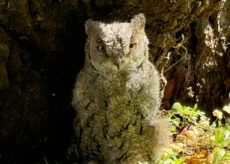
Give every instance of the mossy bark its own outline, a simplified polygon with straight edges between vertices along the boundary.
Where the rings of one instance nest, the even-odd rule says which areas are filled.
[[[152,62],[156,64],[159,70],[166,70],[180,59],[179,63],[164,73],[168,81],[165,92],[164,107],[170,107],[172,102],[178,100],[184,103],[197,103],[205,109],[211,110],[229,103],[230,81],[230,51],[229,47],[230,33],[229,27],[230,23],[230,0],[153,0],[133,0],[127,1],[119,0],[115,1],[111,0],[25,0],[18,1],[14,0],[0,0],[0,47],[5,46],[9,51],[8,57],[4,57],[4,48],[0,50],[0,156],[0,160],[11,162],[23,161],[27,160],[31,163],[43,158],[60,160],[70,138],[72,131],[72,122],[75,115],[72,109],[70,109],[71,92],[77,74],[83,65],[85,37],[84,28],[84,21],[89,17],[103,21],[128,20],[134,15],[141,12],[145,14],[147,19],[146,31],[150,42],[150,52],[152,56]],[[25,159],[29,154],[34,160]]]

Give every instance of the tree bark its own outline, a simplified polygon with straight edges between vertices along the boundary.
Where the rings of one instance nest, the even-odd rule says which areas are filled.
[[[120,21],[128,20],[134,15],[141,12],[145,14],[147,21],[146,30],[150,43],[151,60],[165,76],[168,82],[165,91],[163,107],[168,109],[174,101],[190,104],[198,103],[203,109],[211,112],[214,108],[219,108],[230,102],[230,11],[230,0],[152,0],[132,0],[128,1],[118,0],[25,0],[18,1],[14,0],[1,0],[0,5],[0,160],[10,162],[27,161],[31,162],[40,161],[45,157],[57,160],[66,160],[64,152],[72,134],[72,124],[75,114],[70,107],[70,103],[73,85],[76,77],[83,64],[84,56],[84,46],[85,42],[84,21],[89,18],[105,21]],[[31,154],[32,160],[23,158]]]

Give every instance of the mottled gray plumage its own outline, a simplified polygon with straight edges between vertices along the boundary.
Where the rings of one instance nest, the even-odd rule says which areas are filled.
[[[156,115],[160,105],[160,79],[158,71],[149,60],[148,47],[149,42],[145,33],[145,18],[142,13],[133,17],[130,22],[116,22],[108,24],[97,21],[88,20],[85,24],[85,27],[88,38],[85,46],[86,57],[84,66],[77,78],[73,94],[72,106],[77,110],[77,116],[75,128],[81,155],[83,159],[83,163],[103,163],[107,164],[148,162],[153,163],[159,158],[161,150],[167,139],[167,125],[164,121],[156,119]]]

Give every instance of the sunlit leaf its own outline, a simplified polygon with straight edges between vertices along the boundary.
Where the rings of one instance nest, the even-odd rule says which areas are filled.
[[[174,118],[176,119],[172,119],[171,122],[174,123],[175,126],[178,127],[180,123],[180,119],[178,118]]]
[[[213,158],[213,164],[218,164],[220,160],[221,161],[222,160],[225,154],[225,150],[220,148],[216,148],[214,149]]]
[[[223,144],[225,140],[222,129],[217,129],[215,132],[215,139],[216,143],[222,145]]]
[[[226,113],[230,114],[230,104],[227,105],[226,104],[223,108],[223,111],[228,112]]]
[[[177,102],[173,104],[172,109],[172,110],[177,111],[182,111],[183,110],[183,106],[178,102]]]
[[[197,111],[198,107],[196,103],[193,108],[194,111]]]
[[[213,116],[217,117],[217,119],[221,120],[223,117],[223,113],[219,110],[215,109],[217,110],[215,110],[212,112]]]
[[[183,160],[181,159],[176,159],[178,160],[174,160],[174,164],[182,164],[183,162]]]
[[[230,148],[230,126],[223,123],[220,119],[224,119],[222,111],[219,110],[214,111],[213,115],[217,117],[218,119],[210,124],[210,119],[205,116],[205,113],[198,110],[198,106],[196,105],[193,107],[184,106],[177,102],[173,106],[171,111],[167,115],[168,120],[172,123],[170,129],[173,134],[174,142],[169,145],[169,150],[165,152],[161,161],[159,164],[204,164],[224,164],[230,163],[230,151],[226,150]],[[226,111],[226,107],[223,111]]]
[[[230,160],[230,152],[226,152],[223,158],[223,160]]]

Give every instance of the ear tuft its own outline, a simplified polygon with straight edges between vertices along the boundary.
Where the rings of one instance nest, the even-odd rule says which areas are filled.
[[[136,29],[144,29],[145,28],[146,20],[146,19],[143,13],[141,13],[136,15],[131,19],[131,23],[135,26],[138,28]]]
[[[92,20],[90,19],[88,19],[85,23],[85,31],[87,35],[88,35],[93,27],[93,23],[94,24]]]
[[[85,31],[87,35],[90,35],[93,31],[93,33],[97,32],[101,30],[100,28],[101,24],[102,23],[98,21],[94,21],[90,19],[88,19],[85,23]]]

